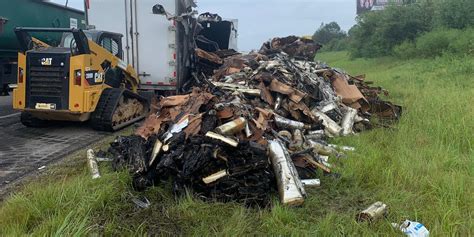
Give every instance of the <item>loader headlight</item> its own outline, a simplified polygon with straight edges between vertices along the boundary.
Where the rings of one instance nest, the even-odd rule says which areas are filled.
[[[24,79],[24,69],[20,67],[18,73],[18,83],[23,83]]]
[[[75,70],[74,73],[74,85],[76,85],[81,86],[82,82],[82,74],[81,70]]]

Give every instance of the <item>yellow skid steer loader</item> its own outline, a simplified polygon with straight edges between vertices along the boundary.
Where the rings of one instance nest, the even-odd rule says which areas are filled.
[[[13,108],[21,111],[21,121],[25,126],[36,127],[42,127],[53,121],[89,121],[94,129],[106,131],[115,131],[142,119],[147,115],[149,107],[147,99],[138,93],[139,80],[137,74],[133,68],[122,61],[122,35],[105,31],[72,29],[44,28],[16,28],[15,32],[21,47],[18,57],[18,82],[13,94]],[[48,32],[63,33],[61,44],[57,47],[53,47],[32,37],[31,32],[37,33]]]

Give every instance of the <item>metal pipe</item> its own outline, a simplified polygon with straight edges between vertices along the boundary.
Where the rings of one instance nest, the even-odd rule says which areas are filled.
[[[381,219],[388,214],[388,209],[387,205],[381,202],[376,202],[361,212],[356,216],[357,221],[361,222],[366,221],[372,222]]]
[[[278,115],[274,115],[274,120],[277,126],[284,129],[311,129],[311,126],[298,121],[291,120]]]
[[[87,154],[88,164],[92,177],[92,179],[96,179],[101,177],[96,159],[95,158],[95,154],[93,150],[92,149],[88,149],[90,150],[87,150]]]
[[[270,156],[274,171],[278,187],[280,199],[281,203],[285,205],[295,206],[299,206],[303,204],[306,193],[303,185],[300,179],[293,162],[290,157],[288,152],[282,143],[278,140],[272,140],[268,143]]]
[[[309,140],[323,140],[325,138],[325,134],[324,130],[318,130],[314,131],[309,131],[307,135],[305,135],[305,138]]]
[[[355,119],[357,115],[357,110],[349,107],[347,108],[347,112],[344,116],[341,124],[342,128],[342,134],[343,136],[347,136],[353,133],[352,127],[353,127]]]
[[[301,180],[304,186],[307,187],[320,187],[320,179],[304,179],[306,180]]]
[[[326,130],[331,134],[335,136],[339,136],[341,133],[342,129],[338,124],[325,114],[320,111],[316,110],[314,110],[311,112],[321,120],[323,121],[323,126],[325,126],[325,130]]]

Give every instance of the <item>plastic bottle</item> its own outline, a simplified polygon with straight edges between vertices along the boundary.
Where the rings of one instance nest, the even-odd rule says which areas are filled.
[[[422,224],[418,222],[407,220],[405,220],[401,225],[396,223],[392,223],[392,226],[399,229],[408,236],[411,237],[429,237],[429,232],[427,228]]]

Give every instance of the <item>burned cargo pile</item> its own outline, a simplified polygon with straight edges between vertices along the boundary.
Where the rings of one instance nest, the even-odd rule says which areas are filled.
[[[328,138],[354,134],[381,124],[397,121],[401,115],[401,107],[383,100],[379,95],[388,93],[380,87],[374,87],[361,76],[353,77],[342,71],[311,60],[320,46],[297,37],[275,39],[265,44],[260,52],[254,52],[246,55],[224,54],[218,52],[206,52],[198,49],[196,54],[202,64],[199,72],[194,73],[194,87],[190,93],[162,98],[153,108],[156,112],[149,116],[133,136],[117,138],[108,151],[114,157],[116,169],[127,168],[133,175],[134,188],[139,190],[171,179],[177,195],[190,188],[198,196],[204,199],[241,202],[247,204],[264,206],[268,204],[272,194],[278,190],[282,204],[295,206],[303,204],[306,195],[305,187],[318,186],[318,174],[332,173],[331,160],[342,157],[344,148],[328,144]]]

